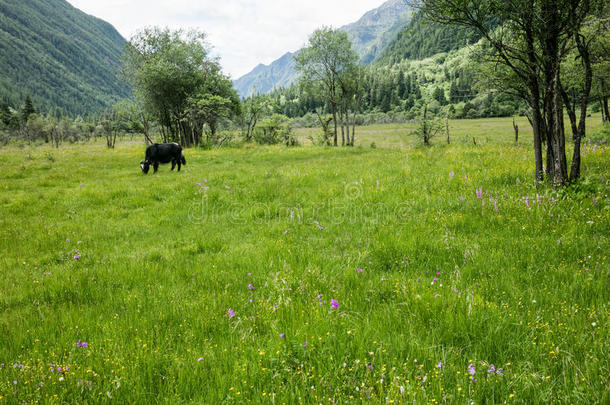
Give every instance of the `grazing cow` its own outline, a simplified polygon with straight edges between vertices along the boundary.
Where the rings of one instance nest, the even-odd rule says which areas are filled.
[[[140,163],[141,169],[144,174],[148,174],[151,164],[154,169],[154,173],[156,173],[160,164],[172,163],[172,167],[171,170],[174,170],[175,166],[178,165],[178,171],[180,171],[182,165],[186,165],[186,160],[181,146],[176,143],[172,143],[168,144],[154,144],[147,147],[145,155],[145,160]]]

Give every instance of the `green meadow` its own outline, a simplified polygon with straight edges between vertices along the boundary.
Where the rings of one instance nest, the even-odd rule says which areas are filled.
[[[309,145],[307,138],[318,130],[298,130],[304,145],[297,148],[246,146],[208,150],[186,150],[187,165],[179,174],[162,165],[158,173],[144,176],[137,165],[144,155],[144,142],[125,140],[109,151],[102,143],[60,146],[7,146],[0,150],[0,403],[359,403],[610,403],[609,324],[610,276],[610,149],[607,143],[589,142],[583,148],[583,181],[560,190],[534,184],[531,133],[525,119],[520,120],[520,142],[515,145],[511,119],[451,121],[451,145],[440,135],[428,149],[407,135],[409,124],[394,124],[357,128],[355,148],[322,148]],[[597,115],[590,123],[592,133],[601,128]]]

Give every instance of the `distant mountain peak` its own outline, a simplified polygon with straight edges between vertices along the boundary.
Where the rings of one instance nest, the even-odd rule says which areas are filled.
[[[410,7],[402,0],[388,0],[379,7],[367,12],[356,22],[344,26],[339,29],[347,32],[352,41],[354,50],[358,53],[363,64],[371,64],[402,29],[408,24],[412,13]],[[293,57],[296,53],[288,52],[269,65],[259,64],[249,73],[234,81],[234,86],[242,97],[257,93],[267,93],[277,88],[289,86],[296,81],[297,75],[294,69],[294,62]]]

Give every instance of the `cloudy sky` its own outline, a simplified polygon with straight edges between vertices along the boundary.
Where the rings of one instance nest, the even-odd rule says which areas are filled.
[[[338,27],[356,21],[366,12],[383,4],[385,0],[182,0],[68,0],[71,4],[87,13],[108,21],[128,40],[139,29],[146,26],[158,26],[174,28],[199,28],[208,34],[208,40],[214,48],[214,54],[221,57],[221,63],[225,71],[235,79],[247,73],[260,63],[268,64],[288,51],[294,51],[300,48],[315,29],[323,25]]]

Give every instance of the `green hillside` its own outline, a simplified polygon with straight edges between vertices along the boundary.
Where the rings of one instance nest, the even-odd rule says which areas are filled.
[[[422,14],[416,14],[407,26],[390,42],[375,62],[379,65],[392,65],[400,62],[406,59],[413,60],[423,59],[439,53],[455,50],[478,41],[480,37],[468,29],[449,25],[444,25],[424,20]]]
[[[122,49],[126,41],[110,24],[82,12],[63,0],[0,0],[0,94],[0,98],[14,106],[20,105],[29,94],[36,108],[45,111],[59,108],[70,114],[89,113],[102,110],[130,93],[129,86],[117,77]]]

